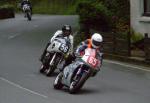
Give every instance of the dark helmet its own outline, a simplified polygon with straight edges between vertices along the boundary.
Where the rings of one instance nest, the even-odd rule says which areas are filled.
[[[71,34],[72,30],[71,26],[69,25],[64,25],[62,28],[62,29],[64,36],[69,36]]]

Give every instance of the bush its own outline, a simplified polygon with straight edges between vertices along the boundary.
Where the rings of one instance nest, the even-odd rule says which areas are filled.
[[[12,8],[13,10],[14,6],[13,5],[5,4],[6,5],[2,5],[1,4],[0,9]]]
[[[80,16],[80,23],[89,28],[92,28],[104,31],[107,31],[110,27],[110,17],[111,13],[109,11],[101,2],[89,1],[83,1],[79,2],[79,3],[77,7],[77,12]]]
[[[106,31],[121,32],[125,32],[130,30],[130,4],[129,0],[111,0],[111,3],[110,0],[82,0],[78,5],[77,12],[80,16],[80,22],[84,27],[82,27],[83,29],[86,25],[89,28],[95,29],[101,31]]]
[[[0,6],[0,19],[10,18],[14,18],[15,17],[14,10],[13,6],[11,5],[2,5],[4,6]]]
[[[84,32],[78,32],[76,36],[74,36],[74,48],[76,48],[82,41],[88,39],[84,36]]]
[[[133,30],[131,30],[131,43],[134,43],[143,39],[144,39],[144,36],[140,33],[138,33]]]
[[[44,14],[55,14],[59,15],[63,14],[61,15],[67,14],[65,15],[71,14],[75,14],[75,10],[77,1],[75,0],[30,0],[33,7],[33,13]],[[14,5],[15,9],[17,12],[21,11],[20,7],[17,5],[19,4],[21,0],[2,0],[2,1],[0,0],[0,5],[9,4],[7,3]]]

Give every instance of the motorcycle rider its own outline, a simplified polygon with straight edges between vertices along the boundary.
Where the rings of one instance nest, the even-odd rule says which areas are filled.
[[[82,42],[81,43],[77,48],[74,54],[75,55],[73,55],[68,58],[67,57],[66,63],[64,67],[70,64],[71,64],[72,60],[73,62],[77,56],[79,56],[83,55],[86,48],[91,48],[96,49],[96,58],[100,60],[102,64],[102,55],[104,54],[101,53],[102,47],[103,37],[98,33],[94,33],[91,38],[86,40]],[[101,65],[98,66],[98,71],[94,72],[92,76],[95,76],[100,69]]]
[[[23,5],[28,4],[29,5],[31,10],[31,15],[32,13],[32,6],[30,1],[28,0],[22,0],[21,3],[21,7],[24,13],[23,6]]]
[[[48,47],[55,38],[59,37],[63,37],[67,39],[69,39],[71,46],[69,51],[69,55],[72,54],[73,48],[73,40],[72,29],[70,25],[63,25],[62,30],[57,30],[53,36],[49,41],[46,46],[43,53],[42,54],[40,60],[42,62],[46,54],[47,50]],[[69,57],[69,56],[68,55],[68,57]]]

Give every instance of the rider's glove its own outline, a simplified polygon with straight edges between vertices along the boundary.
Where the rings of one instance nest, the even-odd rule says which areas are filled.
[[[81,53],[80,51],[80,56],[83,56],[85,52],[83,50]]]

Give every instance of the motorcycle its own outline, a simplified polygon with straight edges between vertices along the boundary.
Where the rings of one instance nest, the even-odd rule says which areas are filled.
[[[85,52],[83,56],[80,56],[76,58],[76,60],[69,65],[64,68],[63,72],[60,72],[56,78],[54,82],[54,88],[57,89],[62,89],[64,85],[65,86],[69,88],[69,92],[72,94],[73,93],[75,93],[80,90],[88,78],[93,76],[100,70],[99,66],[101,66],[102,61],[96,58],[96,50],[94,49],[89,48],[85,49]]]
[[[28,20],[31,21],[32,15],[30,6],[28,4],[24,4],[26,5],[23,5],[23,10],[25,14],[25,18],[26,16]]]
[[[61,37],[57,38],[55,38],[48,47],[47,50],[46,56],[44,57],[41,67],[40,72],[43,73],[45,72],[46,74],[46,76],[51,76],[52,74],[55,70],[57,68],[61,65],[63,64],[61,63],[65,60],[64,59],[68,54],[70,46],[71,45],[68,39]]]

